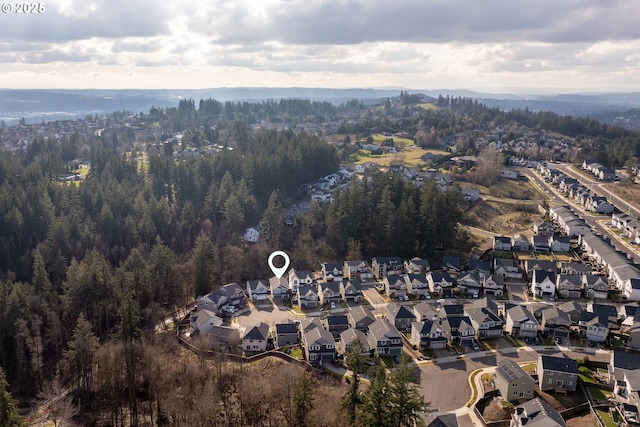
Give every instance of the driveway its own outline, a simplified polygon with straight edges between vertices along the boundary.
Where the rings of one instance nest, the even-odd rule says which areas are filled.
[[[517,303],[522,302],[527,302],[528,300],[526,294],[529,286],[520,282],[518,283],[505,283],[510,300]]]

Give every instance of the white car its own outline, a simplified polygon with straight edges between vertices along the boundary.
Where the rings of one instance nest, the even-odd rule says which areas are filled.
[[[337,308],[336,307],[336,306],[335,302],[331,302],[330,304],[330,308],[333,309]]]

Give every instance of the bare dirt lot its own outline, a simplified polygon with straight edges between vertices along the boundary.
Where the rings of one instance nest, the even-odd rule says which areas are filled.
[[[539,219],[537,214],[531,211],[530,206],[521,205],[510,203],[503,203],[495,201],[480,201],[466,212],[465,216],[469,225],[485,230],[500,234],[509,235],[520,233],[531,235],[531,226],[534,221]]]
[[[606,188],[610,191],[629,203],[636,208],[640,210],[640,185],[634,185],[616,184],[611,183],[601,185]]]

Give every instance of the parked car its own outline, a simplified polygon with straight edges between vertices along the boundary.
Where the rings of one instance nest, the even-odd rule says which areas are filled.
[[[336,306],[335,302],[331,301],[333,302],[330,302],[330,307],[331,309],[335,309],[336,307]]]
[[[473,350],[478,351],[480,350],[480,348],[476,341],[474,341],[476,340],[472,341],[472,346]]]

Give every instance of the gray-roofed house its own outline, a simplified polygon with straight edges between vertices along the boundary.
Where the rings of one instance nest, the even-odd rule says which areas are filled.
[[[502,276],[504,280],[509,279],[522,279],[523,273],[521,269],[517,260],[509,258],[494,258],[494,274]]]
[[[567,427],[566,423],[558,411],[546,402],[538,397],[523,403],[516,407],[511,419],[510,427]]]
[[[462,272],[458,278],[457,282],[457,286],[458,292],[470,298],[478,298],[480,291],[481,284],[480,279],[477,273],[473,272]]]
[[[402,296],[407,295],[407,284],[404,279],[403,275],[392,275],[383,278],[383,282],[385,290],[385,294],[390,298],[396,298]]]
[[[555,297],[556,287],[556,274],[553,272],[541,270],[533,270],[533,276],[531,286],[531,290],[532,294],[542,297],[547,296],[551,297]]]
[[[358,306],[354,307],[350,307],[348,310],[347,315],[349,322],[349,326],[364,332],[368,331],[369,325],[376,321],[376,319],[372,311],[368,308],[364,306]]]
[[[305,284],[308,285],[312,284],[314,281],[311,271],[297,271],[293,268],[290,268],[288,276],[289,282],[289,286],[292,292],[297,291],[298,287]]]
[[[549,307],[541,311],[541,327],[544,333],[550,336],[568,338],[571,331],[571,320],[568,314],[556,307]]]
[[[359,279],[362,281],[366,281],[374,277],[371,267],[367,261],[361,260],[355,261],[344,261],[343,270],[344,277],[348,279]]]
[[[338,344],[338,351],[343,354],[347,352],[355,342],[358,339],[362,344],[364,353],[368,354],[370,350],[368,341],[366,335],[361,331],[353,328],[349,328],[344,331],[340,334],[340,341]]]
[[[512,245],[513,251],[518,252],[528,252],[530,247],[528,238],[527,237],[521,234],[517,234],[512,237]]]
[[[549,238],[549,246],[551,251],[555,252],[564,253],[568,253],[571,249],[571,245],[569,236],[565,236],[556,234]]]
[[[456,256],[452,256],[444,255],[442,258],[442,270],[447,272],[455,278],[460,271],[460,258]]]
[[[493,295],[496,297],[502,297],[504,293],[504,279],[502,275],[497,275],[493,274],[486,277],[482,283],[482,287],[485,295]]]
[[[402,336],[395,326],[387,319],[378,319],[369,326],[368,338],[370,349],[375,351],[379,355],[383,356],[388,355],[398,355],[402,354],[403,345],[402,342]]]
[[[302,284],[297,287],[297,300],[299,308],[316,308],[318,305],[318,299],[317,286],[308,284]]]
[[[274,301],[279,301],[286,300],[290,299],[290,289],[288,285],[288,281],[284,277],[278,278],[275,276],[269,279],[271,296]]]
[[[361,282],[359,279],[345,279],[340,282],[340,291],[342,298],[345,302],[363,302],[363,296]]]
[[[467,316],[457,316],[453,317],[448,317],[442,320],[442,326],[451,342],[462,345],[471,344],[476,334],[476,331],[472,324],[471,319]]]
[[[447,342],[447,336],[446,332],[442,326],[438,321],[426,320],[419,322],[412,322],[411,327],[411,343],[418,348],[425,349],[442,349],[446,348]]]
[[[471,258],[468,262],[467,271],[470,272],[476,273],[481,281],[486,277],[491,274],[491,265],[489,261],[483,261],[479,259]]]
[[[515,336],[522,337],[534,338],[537,336],[538,328],[538,323],[533,314],[523,306],[517,305],[508,309],[506,312],[505,331],[510,334]]]
[[[449,318],[452,317],[460,317],[465,316],[464,307],[462,304],[448,303],[441,306],[441,316]]]
[[[321,326],[319,319],[316,318],[312,319],[302,319],[300,324],[302,345],[308,362],[321,365],[334,359],[336,355],[335,342],[332,334]]]
[[[610,330],[618,328],[617,321],[618,315],[616,306],[592,303],[587,306],[587,310],[583,311],[580,318],[579,325],[580,332],[587,340],[597,342],[604,342],[607,340]]]
[[[275,326],[275,346],[279,348],[292,345],[295,345],[299,343],[298,324],[290,321],[288,322],[277,323]]]
[[[201,309],[191,316],[190,321],[191,330],[192,334],[207,334],[213,326],[219,326],[223,324],[223,319],[214,312],[210,310],[205,309]]]
[[[423,301],[413,306],[413,311],[416,317],[416,321],[423,321],[430,320],[439,319],[440,317],[439,313],[434,304]]]
[[[606,299],[609,294],[609,287],[608,280],[606,276],[596,275],[587,274],[582,276],[583,285],[584,293],[587,298],[600,299]]]
[[[340,290],[340,282],[329,281],[331,282],[322,282],[318,283],[317,287],[318,291],[319,303],[322,306],[329,305],[331,302],[338,303],[341,301],[342,297]]]
[[[534,233],[538,235],[549,236],[553,234],[554,232],[554,226],[551,224],[547,222],[544,221],[534,222],[533,229]]]
[[[556,286],[559,296],[563,298],[576,299],[582,297],[582,288],[583,284],[581,276],[574,275],[558,274],[556,281]]]
[[[258,280],[250,280],[246,282],[247,294],[249,298],[253,301],[260,301],[267,300],[269,293],[270,283],[265,279],[260,279]]]
[[[576,391],[578,380],[578,366],[575,360],[565,357],[559,357],[539,355],[536,368],[539,380],[539,386],[541,390],[572,391]]]
[[[511,401],[522,399],[530,399],[534,397],[535,381],[526,371],[511,359],[506,359],[499,363],[496,369],[493,377],[495,386],[500,392],[501,396],[506,400]]]
[[[511,238],[507,236],[494,236],[493,241],[493,250],[497,252],[510,252],[512,248],[511,242]]]
[[[411,322],[417,321],[411,305],[402,305],[398,303],[391,303],[386,306],[386,313],[387,317],[394,325],[397,329],[403,331],[407,331],[411,329]]]
[[[422,415],[423,423],[426,427],[459,427],[457,416],[455,413],[441,413],[427,412]]]
[[[533,235],[531,238],[531,246],[534,252],[543,253],[547,253],[550,251],[549,240],[549,236],[537,235]]]
[[[404,270],[406,274],[426,274],[430,269],[430,265],[428,260],[417,257],[415,257],[410,260],[404,261]]]
[[[400,258],[398,257],[376,257],[372,259],[371,268],[375,277],[379,279],[389,276],[394,275],[401,274],[404,266]]]
[[[269,333],[269,325],[263,322],[252,327],[247,329],[244,336],[242,338],[242,347],[245,352],[262,352],[266,351],[268,341]]]
[[[558,305],[558,308],[569,315],[572,325],[578,325],[580,318],[581,312],[584,311],[584,307],[576,301],[568,301]]]
[[[241,342],[238,330],[232,327],[221,325],[216,326],[212,326],[205,336],[210,340],[211,348],[221,351],[227,352],[232,351],[237,349],[237,347]]]
[[[471,321],[471,323],[475,330],[478,337],[498,337],[502,336],[503,330],[503,323],[499,316],[488,307],[476,307],[472,306],[465,308],[465,312]]]

